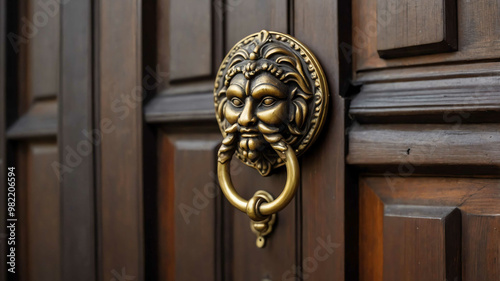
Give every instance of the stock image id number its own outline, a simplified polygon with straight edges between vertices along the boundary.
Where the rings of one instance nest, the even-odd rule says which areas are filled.
[[[7,258],[8,272],[15,273],[16,267],[16,221],[17,223],[16,214],[16,196],[15,192],[16,190],[16,186],[15,167],[8,167],[7,180],[8,190],[7,195],[7,221],[8,239],[7,243],[8,245]]]

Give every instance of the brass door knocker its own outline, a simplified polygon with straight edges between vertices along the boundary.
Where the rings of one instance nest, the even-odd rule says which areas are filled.
[[[265,245],[265,236],[271,233],[276,217],[276,213],[283,209],[293,199],[300,182],[300,172],[297,158],[309,148],[318,135],[326,117],[329,96],[326,78],[319,63],[310,50],[296,39],[288,35],[277,32],[264,30],[244,38],[231,49],[220,66],[215,82],[214,91],[214,101],[217,120],[224,138],[218,153],[218,177],[222,191],[231,204],[250,217],[252,230],[257,236],[257,246],[261,248]],[[260,190],[247,201],[236,192],[231,180],[229,166],[233,154],[247,165],[258,170],[262,176],[268,176],[273,169],[285,165],[287,170],[287,181],[281,194],[275,199],[268,192]]]

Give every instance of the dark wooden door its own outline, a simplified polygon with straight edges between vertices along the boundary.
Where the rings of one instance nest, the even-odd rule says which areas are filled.
[[[499,163],[500,80],[498,76],[500,3],[496,1],[424,1],[354,0],[353,5],[353,47],[344,49],[353,53],[355,81],[362,86],[359,94],[350,103],[349,115],[356,121],[349,133],[347,162],[359,168],[359,280],[500,280],[500,174]]]
[[[2,250],[0,280],[328,280],[351,281],[433,280],[500,281],[500,2],[496,0],[355,0],[349,1],[327,0],[304,1],[282,0],[134,0],[12,1],[0,0],[0,34],[7,42],[0,47],[0,169],[2,201],[6,190],[7,167],[17,167],[17,276],[6,274],[5,237],[0,235]],[[242,38],[264,29],[290,34],[309,47],[323,67],[330,88],[329,113],[323,130],[314,145],[299,159],[301,178],[299,190],[291,203],[278,214],[278,221],[263,250],[256,247],[248,217],[231,206],[220,191],[217,178],[217,152],[222,138],[214,116],[213,89],[216,72],[225,54]],[[283,167],[267,178],[236,160],[232,162],[231,175],[239,193],[247,199],[260,188],[278,196],[284,185],[286,172]],[[6,210],[2,206],[0,226],[5,229]]]
[[[341,81],[338,50],[339,34],[338,20],[340,11],[337,1],[317,1],[313,3],[285,1],[176,1],[158,1],[157,38],[156,51],[158,67],[169,74],[157,90],[157,95],[145,106],[146,122],[157,131],[158,191],[157,195],[158,237],[158,280],[295,280],[302,277],[311,280],[331,279],[345,280],[344,195],[344,145],[345,103],[340,94]],[[278,216],[278,223],[263,249],[255,247],[256,235],[250,230],[248,217],[229,204],[220,191],[217,178],[217,151],[222,139],[215,117],[213,90],[216,72],[226,53],[241,39],[263,29],[291,34],[308,46],[318,58],[326,73],[331,93],[330,110],[324,130],[315,144],[300,160],[302,178],[300,190],[295,198]],[[259,189],[267,190],[275,196],[280,194],[285,184],[286,172],[284,166],[270,177],[263,177],[255,170],[235,159],[231,164],[231,175],[240,195],[248,199]],[[344,68],[344,75],[348,76],[350,69]]]

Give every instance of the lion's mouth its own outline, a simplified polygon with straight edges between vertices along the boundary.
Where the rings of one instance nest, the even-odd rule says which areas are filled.
[[[254,138],[259,136],[259,134],[257,133],[243,133],[242,132],[241,137],[246,138]]]

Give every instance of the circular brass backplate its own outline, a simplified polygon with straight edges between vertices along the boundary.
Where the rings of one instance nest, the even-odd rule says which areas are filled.
[[[217,121],[224,138],[219,154],[219,161],[224,162],[234,154],[247,165],[255,168],[264,176],[269,174],[271,170],[284,164],[279,152],[283,147],[283,142],[291,146],[298,156],[304,153],[316,139],[325,121],[328,106],[329,96],[327,81],[319,62],[308,48],[292,36],[277,32],[264,30],[241,39],[228,53],[221,64],[215,80],[214,99]]]

